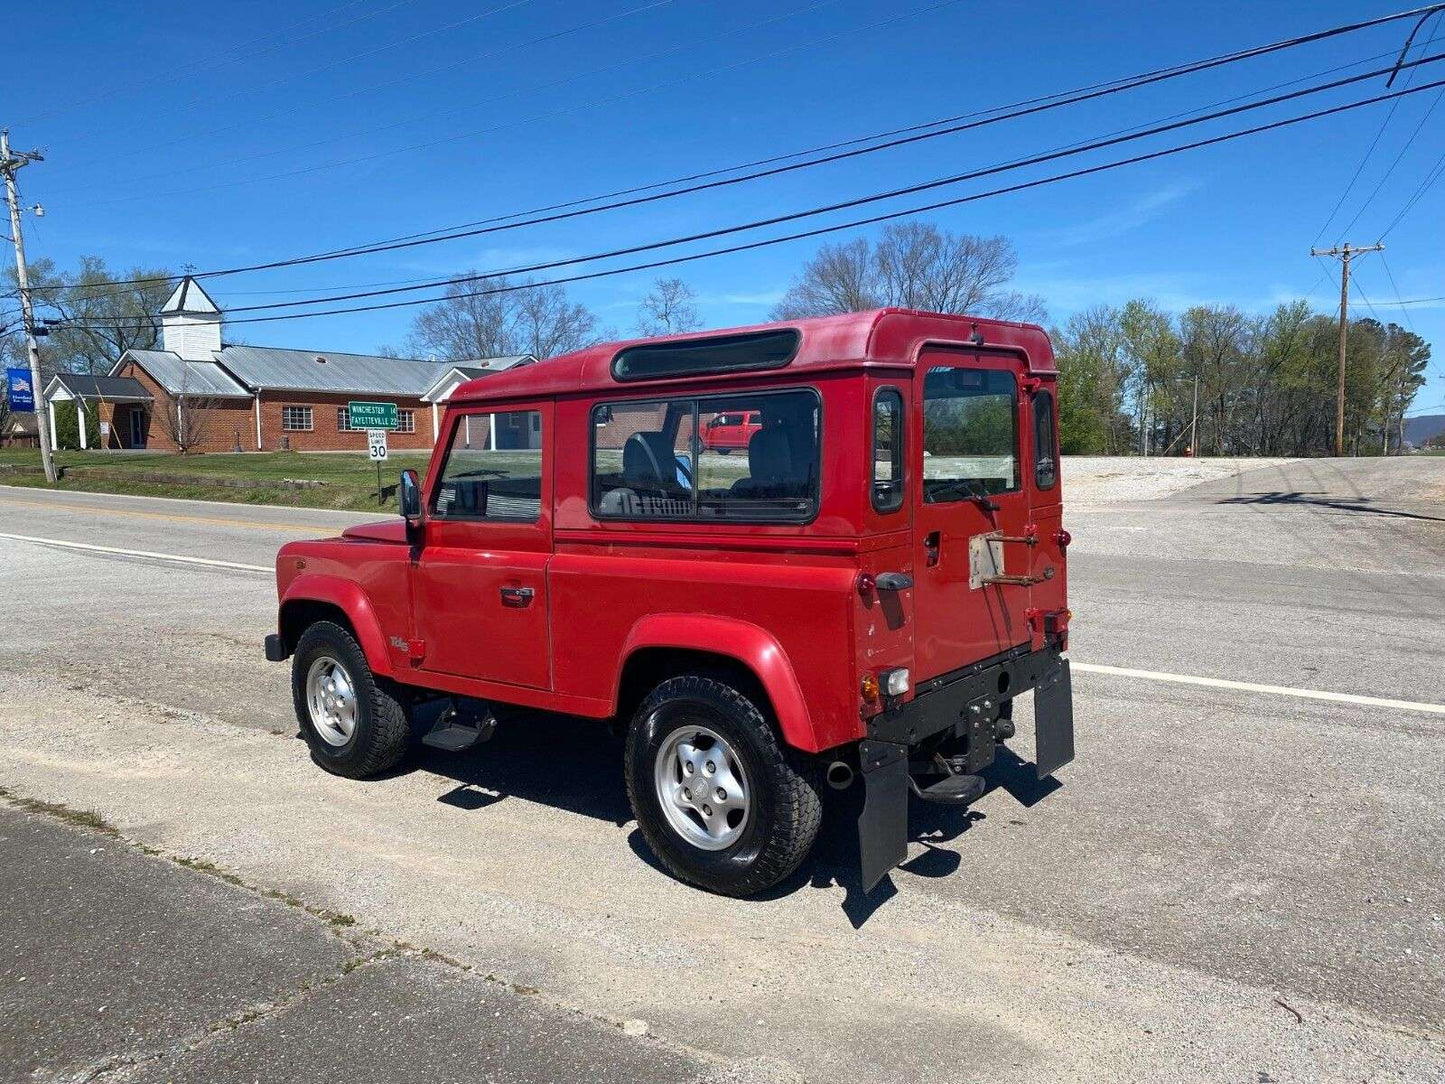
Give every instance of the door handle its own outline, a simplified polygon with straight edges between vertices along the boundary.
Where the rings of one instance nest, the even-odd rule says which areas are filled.
[[[501,600],[504,607],[517,608],[523,608],[530,605],[535,595],[534,589],[529,587],[501,587],[500,592]]]

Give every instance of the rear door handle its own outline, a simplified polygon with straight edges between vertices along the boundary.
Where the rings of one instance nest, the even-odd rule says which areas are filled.
[[[534,589],[527,587],[501,587],[500,593],[503,606],[513,608],[523,608],[530,605],[535,595]]]

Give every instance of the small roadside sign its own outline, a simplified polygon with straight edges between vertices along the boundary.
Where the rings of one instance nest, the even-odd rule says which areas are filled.
[[[368,433],[368,453],[370,459],[379,463],[388,460],[387,430],[381,429],[370,429]]]
[[[31,413],[35,411],[34,390],[30,370],[26,368],[7,368],[6,373],[7,394],[9,409],[16,412]]]
[[[348,420],[350,428],[360,430],[393,430],[398,428],[398,409],[395,403],[354,401],[348,401]]]

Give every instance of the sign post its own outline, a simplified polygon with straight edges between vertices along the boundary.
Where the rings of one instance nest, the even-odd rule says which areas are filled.
[[[399,424],[398,409],[395,403],[359,401],[348,401],[348,426],[354,430],[366,430],[368,434],[368,457],[376,463],[377,471],[378,505],[385,504],[381,479],[381,467],[388,457],[386,431],[398,429]]]
[[[376,465],[377,473],[378,501],[379,505],[384,504],[382,484],[382,464],[388,460],[387,429],[370,429],[368,433],[368,456]]]

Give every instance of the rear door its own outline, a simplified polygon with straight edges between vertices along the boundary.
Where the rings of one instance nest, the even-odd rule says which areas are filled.
[[[1028,575],[1032,548],[1013,540],[1022,538],[1030,519],[1030,495],[1023,462],[1023,411],[1017,359],[968,351],[936,349],[923,352],[915,385],[915,416],[921,418],[914,460],[915,636],[916,683],[991,657],[1030,639],[1026,611],[1030,605],[1029,586],[999,581],[1001,576]]]
[[[550,501],[551,404],[543,403],[500,412],[449,413],[446,453],[433,459],[425,540],[413,568],[415,628],[424,643],[423,670],[542,689],[551,687],[547,568],[552,552]]]

